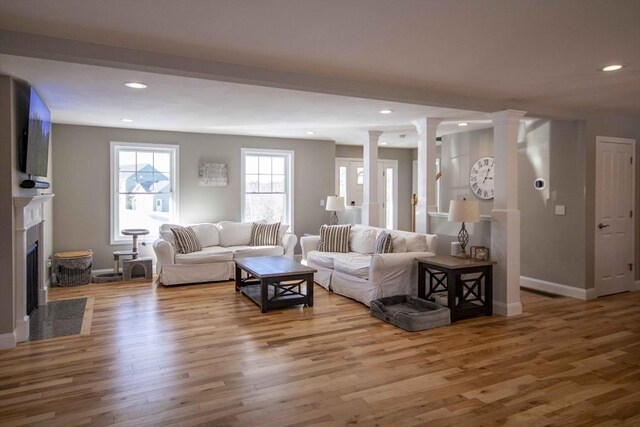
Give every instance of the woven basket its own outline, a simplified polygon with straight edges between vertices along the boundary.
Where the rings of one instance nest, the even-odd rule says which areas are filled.
[[[69,287],[85,285],[91,282],[92,257],[93,253],[90,249],[85,251],[80,251],[56,253],[54,256],[54,273],[56,277],[56,281],[59,286]]]

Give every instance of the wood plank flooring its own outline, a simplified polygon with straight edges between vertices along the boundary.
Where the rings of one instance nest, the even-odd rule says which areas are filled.
[[[51,289],[50,299],[93,297],[90,334],[22,344],[15,349],[0,351],[0,426],[149,425],[157,426],[232,425],[340,425],[356,423],[367,425],[529,425],[640,425],[640,292],[623,294],[586,302],[568,298],[555,298],[522,292],[525,314],[509,319],[497,316],[471,319],[430,331],[407,333],[370,316],[365,306],[316,287],[314,308],[290,308],[262,315],[254,304],[234,290],[233,282],[166,288],[145,282]]]

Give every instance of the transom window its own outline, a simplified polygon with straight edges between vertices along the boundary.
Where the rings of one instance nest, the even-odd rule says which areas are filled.
[[[144,228],[150,231],[149,238],[157,238],[159,226],[164,223],[177,223],[177,168],[178,146],[159,144],[139,144],[111,142],[111,173],[112,177],[111,218],[111,244],[121,244],[131,242],[131,237],[122,235],[121,230],[133,228]]]
[[[247,222],[263,220],[270,222],[280,222],[289,224],[293,230],[293,151],[246,149],[242,149],[242,220]]]

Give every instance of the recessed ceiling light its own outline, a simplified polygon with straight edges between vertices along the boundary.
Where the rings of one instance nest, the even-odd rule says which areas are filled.
[[[457,126],[463,127],[468,126],[468,123],[466,122],[462,122],[457,124],[459,125]]]
[[[145,83],[137,82],[126,82],[125,85],[127,87],[135,89],[143,89],[147,88],[147,85]]]
[[[379,146],[380,145],[383,146],[388,144],[386,143],[388,142],[380,142]]]
[[[121,121],[127,123],[133,122],[133,120],[131,119],[126,118],[122,118]]]
[[[383,109],[378,112],[381,114],[390,114],[394,111],[391,109]]]
[[[306,134],[309,135],[313,135],[316,133],[313,131],[307,131]]]
[[[617,64],[613,64],[602,68],[602,71],[606,71],[604,72],[611,71],[616,71],[621,69],[622,67],[623,69],[623,65]]]

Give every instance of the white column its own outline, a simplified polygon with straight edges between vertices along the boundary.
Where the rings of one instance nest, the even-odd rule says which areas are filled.
[[[491,225],[491,259],[497,262],[493,270],[493,295],[494,312],[508,316],[517,315],[523,313],[520,298],[520,214],[518,207],[518,134],[520,119],[527,113],[524,111],[506,110],[488,115],[493,120],[494,130],[494,198]]]
[[[368,139],[364,145],[363,155],[364,159],[364,186],[362,210],[362,224],[377,227],[379,226],[379,213],[380,209],[378,197],[378,142],[380,135],[384,132],[376,131],[368,131]]]
[[[423,233],[429,233],[429,225],[428,212],[437,212],[436,187],[436,129],[443,119],[435,118],[424,118],[412,121],[418,132],[418,188],[416,212],[416,232]]]

